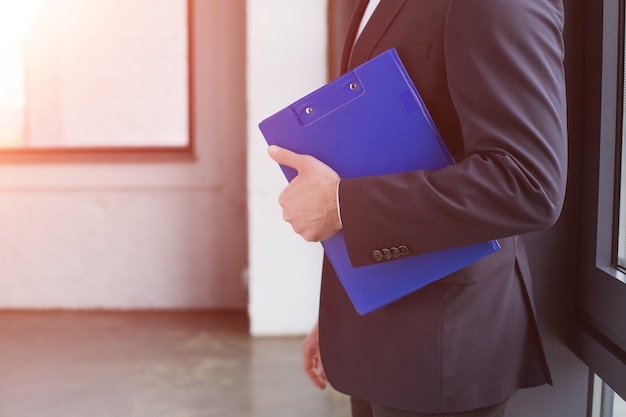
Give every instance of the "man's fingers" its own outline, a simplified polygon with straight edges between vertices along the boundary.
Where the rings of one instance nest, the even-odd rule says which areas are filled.
[[[275,145],[271,145],[268,149],[268,153],[273,160],[280,164],[294,169],[300,173],[305,167],[308,156],[298,154],[289,150]]]
[[[318,388],[323,389],[326,387],[327,379],[322,365],[319,347],[318,324],[316,323],[310,333],[304,338],[302,349],[303,369],[310,379]]]
[[[312,383],[320,389],[325,389],[327,384],[327,381],[326,376],[323,371],[324,370],[318,369],[312,369],[306,371],[307,374]]]

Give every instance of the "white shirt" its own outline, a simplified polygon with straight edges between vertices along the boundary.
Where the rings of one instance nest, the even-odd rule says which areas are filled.
[[[380,0],[370,0],[365,11],[361,21],[360,24],[357,34],[356,38],[357,40],[364,28],[371,17],[374,11],[380,2]]]

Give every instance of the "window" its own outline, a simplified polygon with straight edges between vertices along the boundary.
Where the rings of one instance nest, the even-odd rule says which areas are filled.
[[[579,304],[581,331],[573,347],[576,352],[600,379],[618,396],[612,399],[626,396],[626,323],[625,317],[626,295],[626,193],[621,191],[626,182],[626,174],[622,175],[622,152],[624,109],[624,0],[607,0],[602,2],[586,1],[587,23],[585,62],[585,101],[584,105],[585,129],[583,152],[584,161],[582,199],[582,244],[580,294]],[[616,410],[621,403],[614,400],[611,404]],[[616,415],[602,414],[602,417],[623,417]]]
[[[592,388],[593,391],[590,417],[626,417],[626,401],[616,393],[596,375],[593,377]]]
[[[26,34],[40,5],[40,0],[24,0],[20,2],[0,2],[0,146],[18,146],[23,142],[25,134],[26,79],[25,56],[25,40]]]
[[[617,265],[624,271],[626,271],[626,122],[626,67],[625,52],[626,44],[625,40],[626,32],[624,29],[624,10],[622,1],[622,11],[620,14],[622,18],[622,24],[620,24],[620,33],[619,37],[621,54],[620,63],[621,76],[620,78],[621,84],[619,89],[621,97],[618,115],[621,122],[621,137],[619,143],[621,150],[616,150],[620,156],[619,166],[621,171],[619,184],[619,211],[617,247]]]
[[[0,121],[0,149],[103,148],[183,148],[189,145],[189,103],[188,0],[21,0],[0,2]]]

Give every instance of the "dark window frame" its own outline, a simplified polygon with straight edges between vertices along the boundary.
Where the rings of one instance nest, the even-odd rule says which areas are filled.
[[[618,218],[623,102],[624,51],[623,30],[624,0],[606,0],[602,2],[587,1],[586,62],[584,159],[582,201],[583,210],[582,225],[583,229],[579,308],[580,312],[580,331],[573,348],[594,373],[598,374],[613,390],[622,396],[626,395],[626,333],[626,322],[624,318],[626,299],[626,275],[616,264],[617,224]]]

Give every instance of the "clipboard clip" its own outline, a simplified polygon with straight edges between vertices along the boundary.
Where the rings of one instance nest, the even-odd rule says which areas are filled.
[[[296,102],[291,106],[293,111],[296,113],[301,123],[305,126],[312,123],[362,95],[364,91],[364,87],[354,72],[350,72],[345,74],[329,84],[323,89],[315,91]]]

